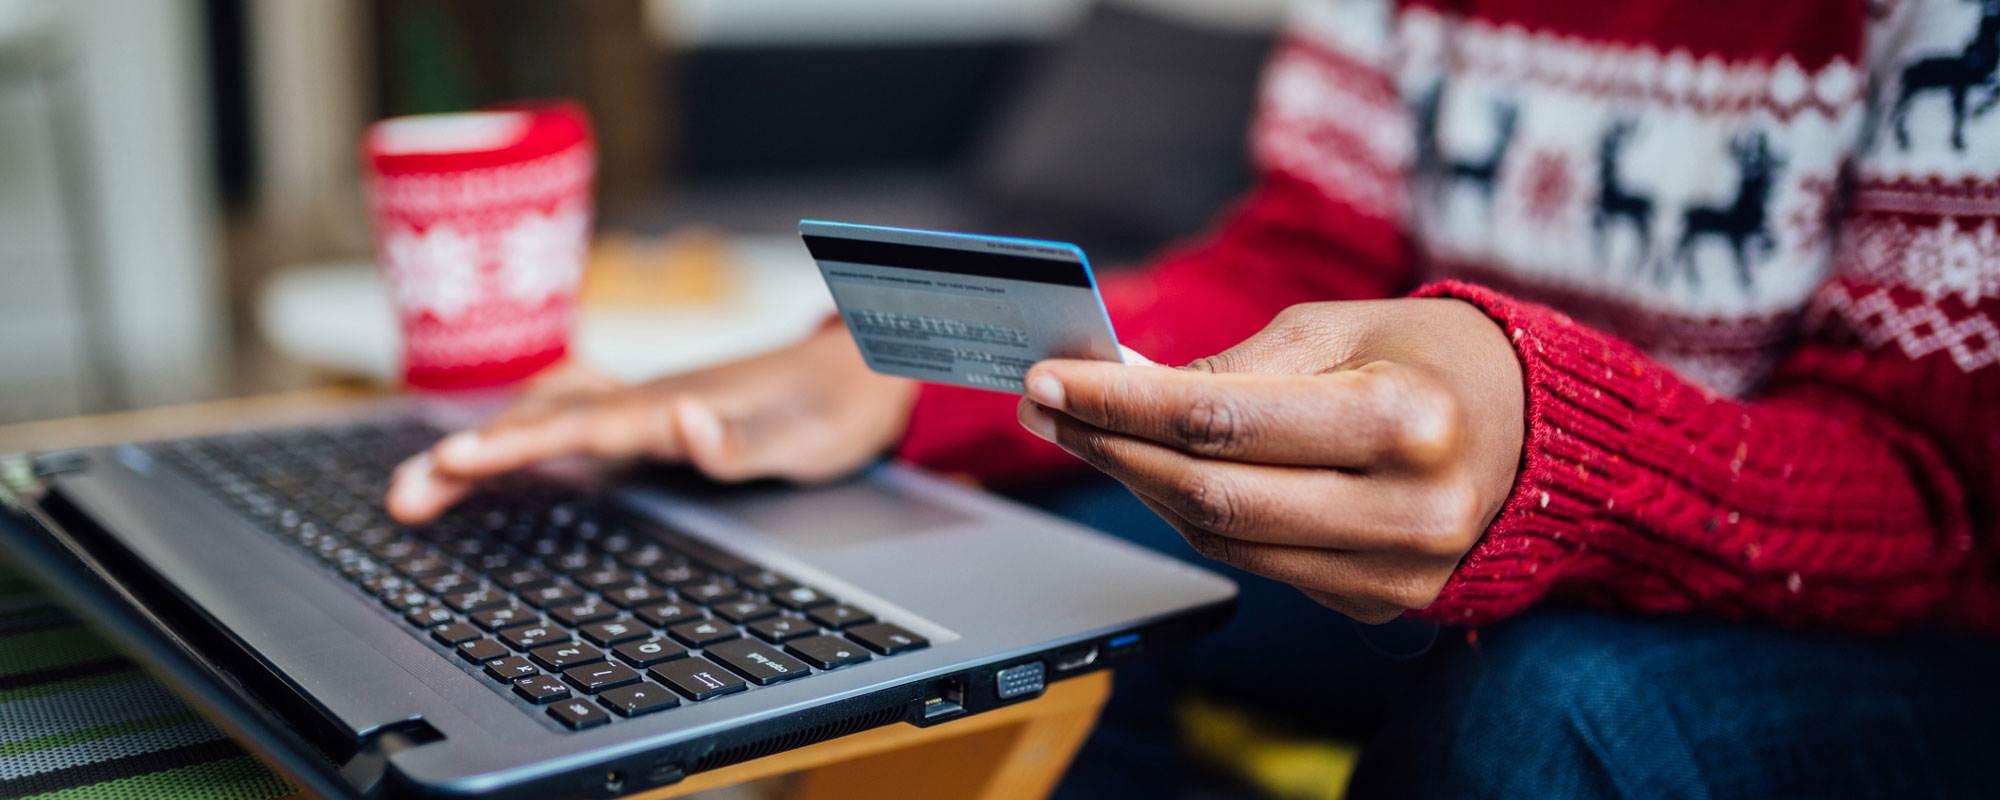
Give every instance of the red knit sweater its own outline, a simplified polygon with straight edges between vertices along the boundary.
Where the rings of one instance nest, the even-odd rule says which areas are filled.
[[[1291,303],[1418,293],[1462,298],[1486,310],[1510,335],[1523,366],[1528,416],[1522,467],[1505,508],[1424,616],[1480,624],[1551,598],[1650,612],[1697,612],[1795,625],[1881,631],[1934,621],[2000,631],[2000,125],[1991,86],[2000,63],[2000,3],[1944,0],[1625,0],[1587,5],[1537,0],[1467,0],[1447,6],[1360,1],[1303,6],[1269,65],[1252,148],[1264,180],[1206,237],[1105,285],[1106,299],[1124,343],[1163,362],[1179,363],[1232,346]],[[1079,463],[1017,427],[1012,396],[932,386],[923,392],[901,454],[924,464],[1004,482],[1049,476]]]

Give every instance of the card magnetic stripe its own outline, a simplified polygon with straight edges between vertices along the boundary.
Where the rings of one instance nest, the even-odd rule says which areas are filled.
[[[811,235],[802,237],[813,258],[825,262],[839,262],[1088,288],[1093,288],[1089,271],[1080,263],[1041,257],[977,251],[921,245],[881,242]]]

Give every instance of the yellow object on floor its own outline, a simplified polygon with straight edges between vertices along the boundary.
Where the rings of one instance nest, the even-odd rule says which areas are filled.
[[[1197,697],[1183,698],[1177,707],[1186,747],[1205,764],[1230,774],[1278,800],[1337,800],[1343,796],[1361,752],[1357,744],[1337,740],[1290,735],[1244,711]]]

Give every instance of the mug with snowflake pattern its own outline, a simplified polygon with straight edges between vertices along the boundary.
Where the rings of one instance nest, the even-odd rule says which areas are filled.
[[[517,381],[560,359],[566,351],[591,228],[594,151],[589,120],[580,107],[568,103],[392,118],[371,125],[362,142],[380,267],[401,325],[403,377],[408,386],[421,389],[487,388]]]

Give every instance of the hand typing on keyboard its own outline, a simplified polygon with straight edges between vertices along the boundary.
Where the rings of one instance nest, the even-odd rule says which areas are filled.
[[[640,457],[690,464],[713,479],[729,481],[768,477],[810,482],[840,477],[867,463],[901,437],[916,395],[916,382],[870,372],[843,326],[833,323],[797,345],[767,355],[682,376],[627,387],[579,366],[563,367],[534,382],[515,405],[478,430],[455,433],[398,467],[386,502],[391,515],[407,523],[428,521],[467,495],[480,481],[554,458],[583,455],[614,459]]]

